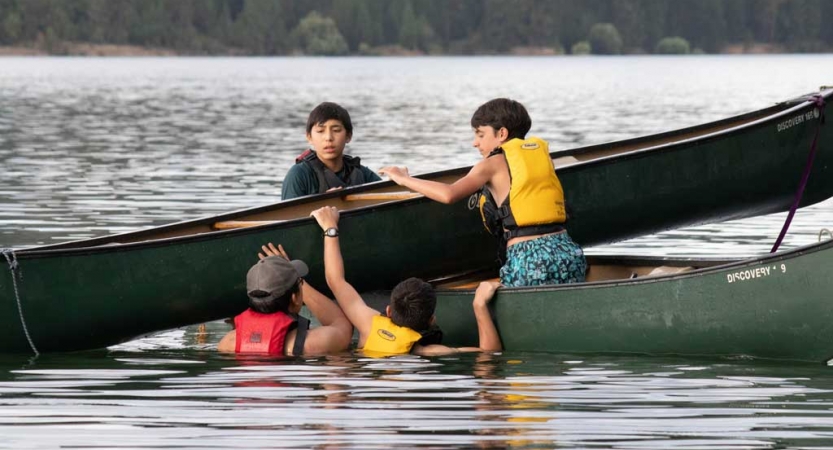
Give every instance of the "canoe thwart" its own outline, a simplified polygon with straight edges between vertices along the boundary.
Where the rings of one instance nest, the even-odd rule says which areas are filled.
[[[491,278],[489,279],[472,281],[463,283],[448,287],[447,289],[452,290],[476,290],[482,281],[495,282],[500,282],[500,278]]]
[[[420,197],[422,197],[422,194],[408,191],[398,191],[396,192],[364,193],[356,194],[349,194],[343,197],[345,201],[368,201],[391,200],[402,200]]]
[[[695,268],[691,266],[682,267],[662,266],[658,266],[650,271],[646,276],[650,277],[657,276],[671,275],[691,271],[695,269]]]
[[[280,223],[284,221],[279,220],[261,221],[235,221],[223,221],[214,223],[211,227],[215,230],[223,230],[243,228]]]

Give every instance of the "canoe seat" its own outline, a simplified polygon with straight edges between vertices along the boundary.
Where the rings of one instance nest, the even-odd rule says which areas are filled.
[[[610,264],[611,265],[599,264],[591,264],[586,275],[586,282],[592,282],[618,280],[637,279],[675,274],[692,270],[695,268],[693,267],[657,266],[658,267],[644,266],[634,266]]]
[[[660,266],[653,269],[645,276],[650,277],[658,276],[671,275],[689,271],[694,270],[694,267],[689,266],[683,267],[664,266]]]
[[[271,221],[227,221],[217,222],[212,225],[213,230],[224,230],[242,228],[273,224],[284,222],[280,220],[273,220]]]
[[[491,278],[493,279],[472,281],[464,282],[457,284],[442,286],[446,289],[457,290],[475,290],[479,285],[482,281],[498,282],[501,280],[498,278]]]

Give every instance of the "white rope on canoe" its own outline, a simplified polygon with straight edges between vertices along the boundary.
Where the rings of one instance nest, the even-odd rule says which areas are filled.
[[[832,233],[829,229],[823,228],[822,228],[819,233],[818,240],[820,243],[825,233],[831,239],[833,239],[833,231]]]
[[[17,277],[22,278],[22,272],[20,266],[12,249],[2,249],[2,253],[8,263],[11,274],[12,282],[20,319],[25,336],[35,356],[39,356],[39,354],[28,330],[24,317],[22,305],[19,294],[17,283]]]

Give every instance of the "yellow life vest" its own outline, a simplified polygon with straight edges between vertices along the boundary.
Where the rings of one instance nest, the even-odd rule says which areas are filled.
[[[490,195],[480,195],[480,210],[486,228],[494,234],[500,230],[494,230],[495,218],[490,216],[488,202],[492,202],[492,208],[507,232],[506,238],[520,236],[551,233],[563,229],[560,225],[566,221],[566,213],[563,189],[554,169],[546,141],[536,137],[531,137],[525,140],[511,139],[500,146],[505,157],[510,175],[510,191],[504,202],[498,209]]]
[[[422,335],[418,332],[406,327],[401,327],[394,324],[390,318],[381,315],[373,316],[371,329],[362,351],[381,354],[406,354],[410,352],[415,343],[421,339]]]

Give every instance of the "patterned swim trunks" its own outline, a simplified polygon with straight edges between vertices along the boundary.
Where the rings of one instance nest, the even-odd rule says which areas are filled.
[[[507,262],[500,270],[500,278],[503,285],[509,287],[530,286],[584,282],[587,265],[582,249],[572,240],[566,232],[544,236],[528,241],[518,243],[507,248]]]

